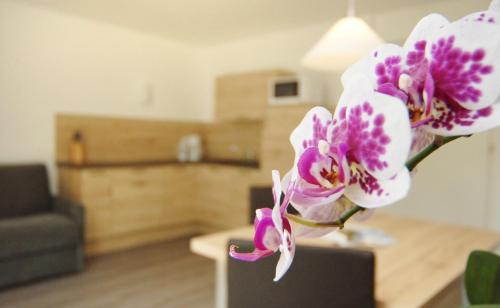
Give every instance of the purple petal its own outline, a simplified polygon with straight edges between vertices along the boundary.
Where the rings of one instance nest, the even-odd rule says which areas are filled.
[[[272,170],[272,178],[273,184],[272,189],[274,201],[275,204],[278,204],[280,202],[280,198],[282,193],[281,181],[279,171],[277,170]]]
[[[386,84],[379,85],[377,89],[377,92],[395,97],[400,98],[403,102],[407,102],[408,98],[407,94],[400,90],[395,86],[391,83],[384,83]]]
[[[345,143],[341,143],[337,148],[338,165],[339,169],[339,178],[340,182],[345,183],[349,174],[348,166],[347,164],[346,155],[349,149],[348,145]]]
[[[316,147],[311,147],[306,149],[299,159],[297,166],[300,177],[306,181],[311,184],[320,185],[316,177],[311,174],[311,170],[314,164],[320,162],[322,156],[319,151]]]
[[[433,78],[429,71],[427,75],[424,85],[424,92],[426,96],[425,106],[425,110],[424,115],[429,116],[432,110],[432,101],[434,97],[435,87],[434,79]]]

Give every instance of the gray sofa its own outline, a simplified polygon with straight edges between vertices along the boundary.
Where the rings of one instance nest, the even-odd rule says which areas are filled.
[[[50,195],[47,172],[44,165],[2,165],[0,169],[0,288],[39,279],[53,275],[82,270],[84,266],[83,237],[83,225],[84,214],[82,206]]]

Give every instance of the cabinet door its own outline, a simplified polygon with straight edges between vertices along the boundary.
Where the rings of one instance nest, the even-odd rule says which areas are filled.
[[[127,233],[144,231],[145,230],[178,225],[194,221],[193,206],[193,187],[189,184],[191,170],[186,169],[182,166],[155,166],[153,167],[115,168],[92,170],[84,170],[82,178],[82,200],[86,208],[86,238],[90,240],[100,239]]]
[[[113,228],[116,233],[124,233],[159,227],[162,222],[162,208],[165,201],[165,189],[168,184],[166,174],[162,168],[154,168],[141,167],[135,168],[117,169],[110,172],[110,177],[112,184],[112,204],[114,212]]]
[[[166,185],[164,188],[164,202],[162,208],[161,221],[161,225],[177,225],[194,223],[195,219],[194,206],[196,190],[197,189],[196,184],[197,170],[195,165],[187,165],[185,166],[171,166],[164,168],[164,170]]]
[[[225,75],[216,79],[216,116],[217,120],[230,120],[247,119],[256,120],[263,119],[268,103],[268,91],[270,78],[292,74],[290,72],[279,70],[272,70],[243,74]]]
[[[181,166],[156,166],[152,167],[130,168],[113,171],[112,176],[112,201],[115,214],[114,227],[115,232],[122,233],[184,224],[194,220],[192,208],[192,186],[188,175],[191,171]]]
[[[203,180],[203,184],[199,185],[197,207],[198,218],[207,229],[211,230],[219,230],[243,226],[248,224],[249,216],[249,189],[258,174],[258,170],[220,166],[202,166],[199,170],[199,177]]]
[[[81,172],[81,201],[85,208],[85,238],[90,241],[105,237],[111,236],[114,234],[113,227],[113,210],[111,200],[112,192],[109,172],[105,169],[86,169]]]

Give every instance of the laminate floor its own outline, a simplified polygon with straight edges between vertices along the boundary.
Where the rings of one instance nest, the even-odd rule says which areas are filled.
[[[123,252],[87,259],[87,269],[83,273],[72,274],[0,291],[0,307],[25,308],[103,308],[123,307],[128,308],[151,308],[155,307],[170,308],[208,308],[213,307],[214,297],[214,265],[212,261],[190,253],[188,238],[137,248]]]

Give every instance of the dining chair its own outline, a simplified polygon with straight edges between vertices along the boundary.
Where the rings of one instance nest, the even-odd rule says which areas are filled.
[[[298,245],[296,249],[294,261],[291,267],[284,277],[279,282],[273,282],[277,262],[279,257],[279,253],[259,261],[251,263],[244,262],[229,258],[227,267],[228,289],[228,308],[272,308],[276,307],[299,308],[331,307],[340,308],[375,308],[374,287],[375,255],[370,251],[352,249],[303,246]],[[252,241],[233,239],[228,243],[238,245],[240,251],[250,251],[254,248]]]
[[[252,186],[250,189],[250,211],[249,216],[250,218],[249,223],[252,224],[254,223],[255,215],[256,210],[260,208],[265,208],[263,207],[272,208],[274,205],[272,190],[272,186]],[[297,214],[297,212],[291,205],[288,209],[288,213]]]

